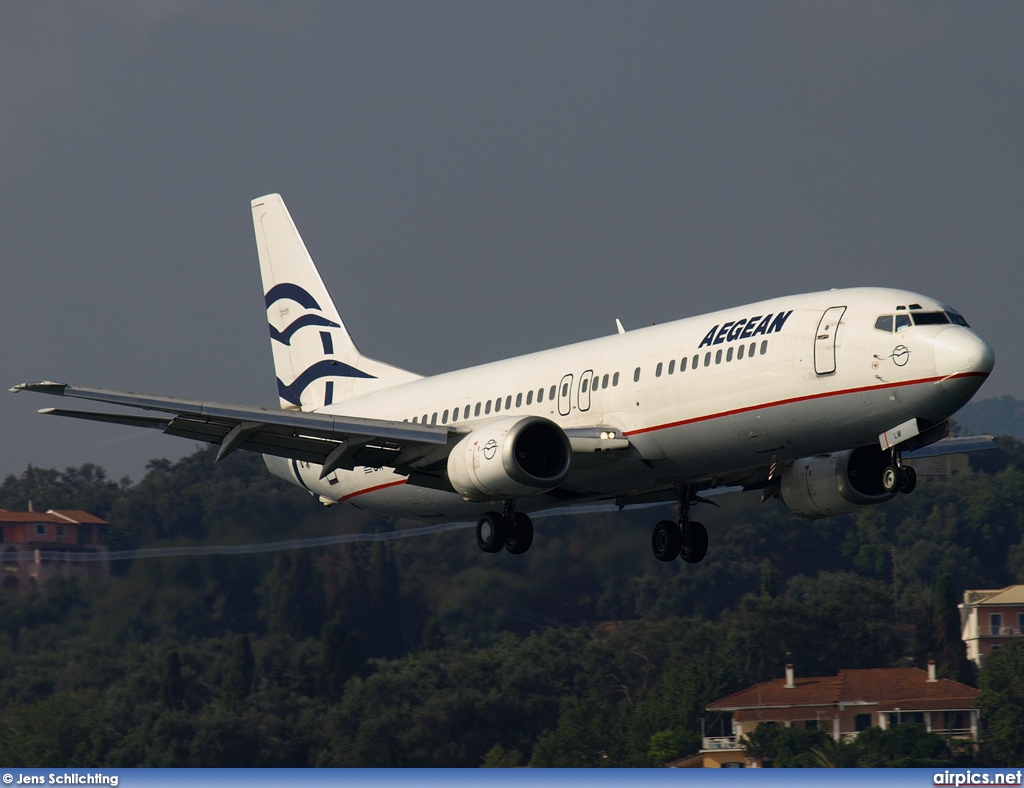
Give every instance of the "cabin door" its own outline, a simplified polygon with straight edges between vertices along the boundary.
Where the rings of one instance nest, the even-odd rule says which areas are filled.
[[[573,387],[573,374],[566,374],[560,382],[558,390],[558,411],[561,416],[568,416],[571,411]]]
[[[835,306],[826,310],[820,319],[815,336],[814,345],[814,364],[816,374],[820,376],[834,374],[836,370],[836,339],[841,320],[846,310],[846,306]]]

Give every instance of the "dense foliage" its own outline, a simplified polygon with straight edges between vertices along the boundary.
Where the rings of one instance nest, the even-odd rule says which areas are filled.
[[[708,702],[741,687],[778,676],[788,660],[803,674],[831,674],[843,668],[919,665],[934,656],[942,674],[973,682],[955,619],[955,604],[964,588],[997,588],[1024,579],[1024,451],[1010,439],[968,475],[921,484],[916,493],[854,515],[807,523],[773,501],[717,523],[707,512],[713,547],[702,565],[662,564],[650,557],[648,534],[657,510],[538,519],[535,545],[526,556],[482,554],[468,532],[259,555],[182,557],[115,562],[113,574],[0,596],[0,760],[9,765],[289,766],[316,765],[508,766],[515,765],[655,765],[697,751],[702,727],[722,723],[702,711]],[[60,472],[33,468],[0,484],[0,508],[82,508],[111,520],[111,548],[263,542],[333,533],[390,530],[394,523],[345,508],[325,509],[266,473],[259,458],[239,453],[216,465],[208,449],[177,462],[154,461],[142,482],[112,482],[94,465]],[[796,765],[950,763],[945,746],[912,732],[869,736],[855,753],[818,741],[765,741]],[[980,677],[993,729],[988,759],[1018,762],[1024,704],[1017,653],[1007,648]]]

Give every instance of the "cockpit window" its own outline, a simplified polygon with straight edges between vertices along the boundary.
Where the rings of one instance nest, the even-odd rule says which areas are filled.
[[[967,321],[958,313],[952,310],[945,311],[925,312],[914,312],[895,315],[895,326],[893,315],[884,315],[877,317],[874,327],[878,330],[889,333],[902,330],[912,325],[933,325],[952,324],[969,327]],[[898,311],[904,307],[897,307]]]
[[[916,312],[912,313],[913,321],[915,325],[929,325],[948,324],[950,321],[946,313],[940,311],[938,312]]]

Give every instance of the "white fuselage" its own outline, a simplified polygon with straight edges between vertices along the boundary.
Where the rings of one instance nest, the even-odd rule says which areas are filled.
[[[323,408],[319,412],[442,425],[463,433],[499,417],[537,415],[545,417],[565,428],[610,427],[629,439],[630,449],[600,457],[574,456],[572,472],[562,488],[582,500],[637,495],[672,484],[712,486],[736,474],[813,455],[874,444],[880,434],[914,417],[932,423],[946,419],[970,399],[993,367],[992,350],[972,329],[952,323],[876,328],[878,316],[907,314],[950,312],[949,307],[923,295],[886,288],[857,288],[790,296],[610,336],[405,383]],[[391,469],[359,467],[320,478],[320,466],[267,457],[269,469],[326,499],[400,517],[471,519],[495,504],[466,502],[457,494],[409,484]],[[518,508],[527,511],[563,505],[566,498],[544,495],[518,500]]]

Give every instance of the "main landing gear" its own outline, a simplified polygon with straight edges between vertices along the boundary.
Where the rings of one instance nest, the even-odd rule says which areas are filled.
[[[882,476],[882,486],[886,493],[899,493],[909,494],[916,488],[917,478],[914,468],[903,465],[899,454],[895,449],[892,453],[892,462],[884,470]]]
[[[679,499],[679,521],[663,520],[656,525],[652,534],[652,551],[657,559],[664,562],[671,562],[678,557],[688,563],[699,563],[706,556],[708,548],[708,534],[705,526],[690,519],[689,512],[689,493]]]
[[[522,554],[527,552],[532,544],[534,531],[532,521],[526,514],[514,511],[514,502],[507,500],[501,513],[491,511],[483,514],[479,519],[476,530],[477,543],[481,550],[488,553],[498,553],[503,548],[513,554]]]

